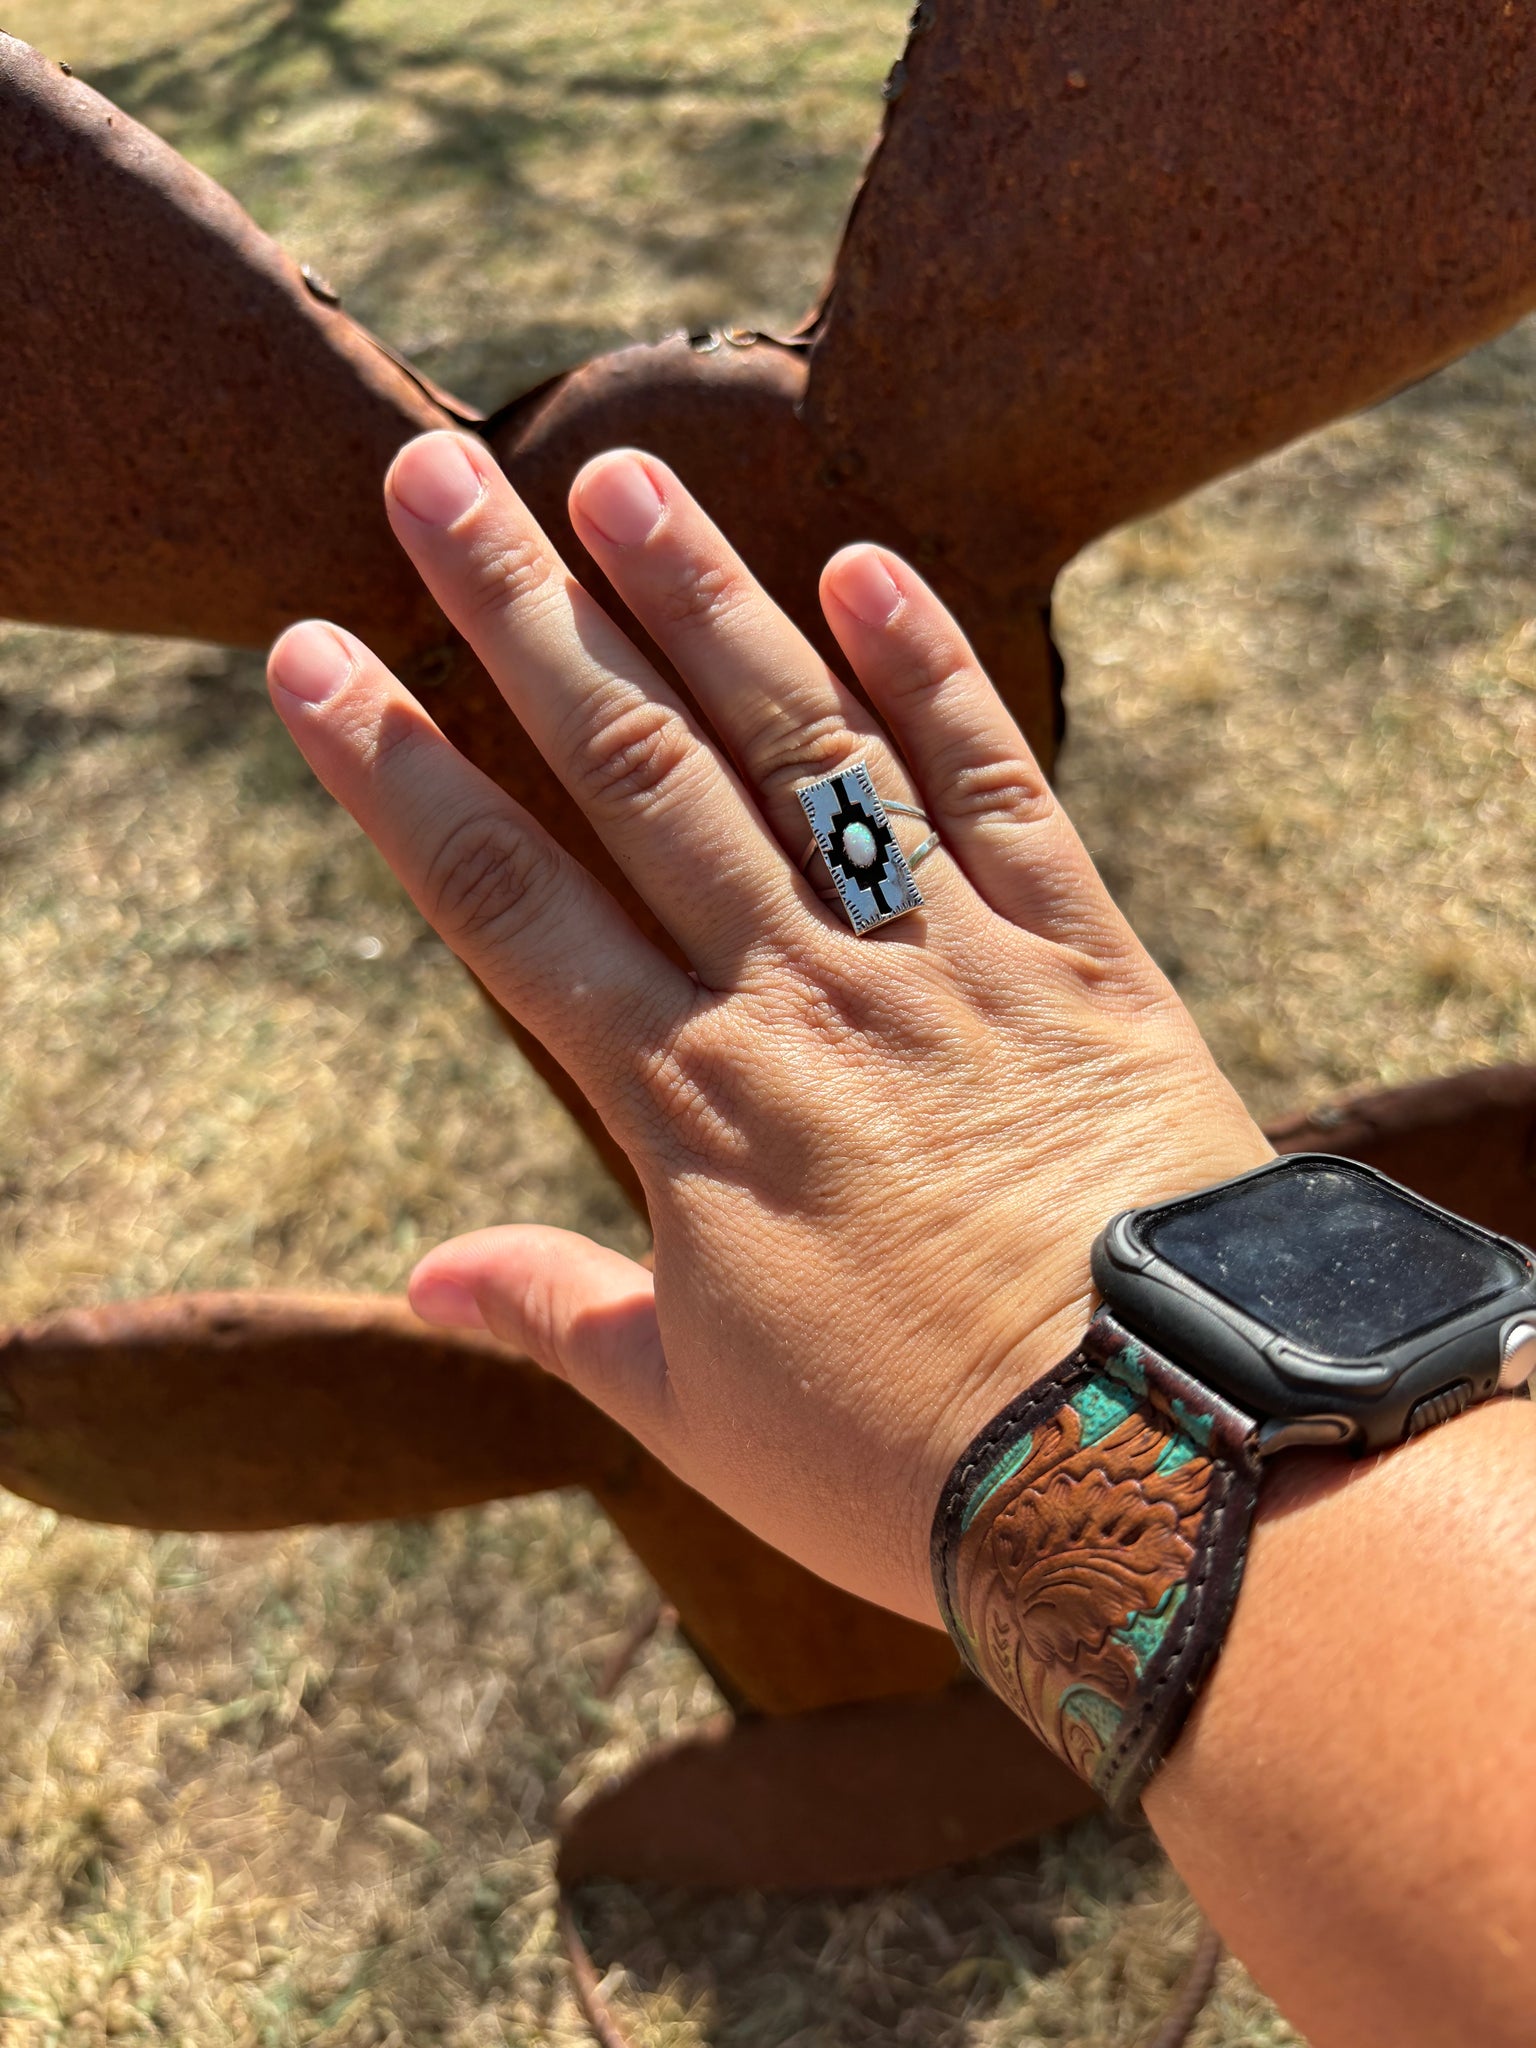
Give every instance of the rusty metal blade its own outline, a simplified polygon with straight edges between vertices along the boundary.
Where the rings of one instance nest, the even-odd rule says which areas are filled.
[[[575,1485],[591,1491],[677,1607],[682,1626],[732,1701],[775,1713],[942,1685],[960,1669],[948,1638],[836,1589],[756,1538],[691,1489],[565,1384],[485,1336],[429,1330],[396,1299],[231,1294],[171,1297],[69,1313],[0,1335],[0,1485],[71,1514],[147,1527],[240,1530],[425,1514],[485,1500]]]
[[[891,76],[886,132],[849,221],[814,353],[805,416],[823,456],[923,542],[934,561],[963,561],[988,588],[1044,594],[1056,569],[1090,537],[1418,377],[1505,327],[1536,302],[1536,16],[1530,7],[1447,0],[1404,8],[1363,0],[1199,0],[1139,7],[1103,0],[920,0],[906,54]]]
[[[452,707],[456,739],[491,725],[481,764],[564,835],[575,815],[478,666],[464,653],[403,563],[383,515],[379,484],[393,451],[416,431],[471,418],[471,410],[408,370],[327,299],[221,188],[107,100],[17,40],[0,36],[0,122],[9,150],[0,172],[0,359],[11,395],[0,461],[0,614],[48,622],[183,634],[259,647],[292,619],[314,611],[355,627]],[[579,568],[600,582],[565,522],[565,490],[582,458],[619,440],[641,440],[672,461],[728,526],[771,590],[833,657],[815,595],[817,572],[835,547],[862,534],[915,551],[915,534],[822,461],[796,410],[804,388],[803,354],[746,338],[697,350],[681,339],[600,359],[502,411],[486,431],[514,479]],[[959,564],[939,564],[938,579],[1001,677],[1017,681],[1025,721],[1051,750],[1051,668],[1039,613],[990,605]]]
[[[963,1681],[929,1697],[852,1705],[775,1721],[721,1721],[644,1759],[631,1776],[589,1800],[562,1831],[558,1873],[566,1885],[597,1877],[735,1889],[864,1886],[899,1882],[926,1871],[986,1855],[1061,1825],[1099,1805],[1091,1790],[1039,1744],[1003,1704],[977,1685]]]
[[[1111,1],[956,0],[918,9],[881,149],[852,215],[809,372],[766,344],[623,352],[504,410],[486,431],[562,539],[564,486],[576,459],[618,438],[640,438],[670,456],[739,536],[773,592],[821,639],[811,585],[827,551],[860,532],[889,540],[926,566],[977,642],[1045,761],[1054,750],[1053,677],[1040,615],[1054,567],[1091,533],[1429,369],[1512,319],[1536,297],[1536,238],[1525,202],[1536,85],[1536,36],[1526,9],[1497,13],[1448,0],[1405,23],[1364,3],[1231,9],[1215,0],[1129,16]],[[0,44],[0,111],[15,142],[0,204],[11,264],[0,317],[16,404],[0,472],[27,478],[0,603],[17,614],[260,642],[299,611],[322,610],[368,629],[386,655],[437,659],[464,730],[484,698],[497,725],[511,724],[474,666],[445,655],[435,616],[399,565],[376,501],[379,472],[404,434],[448,417],[435,396],[313,292],[228,196],[90,90],[9,39]],[[550,781],[513,728],[491,747],[518,792]]]
[[[416,431],[449,423],[450,412],[339,309],[323,300],[226,192],[111,103],[19,41],[0,36],[0,366],[6,383],[5,431],[0,440],[0,613],[19,618],[263,645],[293,618],[319,611],[358,629],[390,660],[442,634],[441,619],[402,559],[383,515],[380,482],[393,452]]]
[[[677,1608],[684,1631],[731,1701],[771,1714],[792,1714],[841,1702],[935,1690],[960,1675],[960,1661],[949,1639],[939,1628],[923,1626],[832,1586],[765,1543],[678,1481],[659,1462],[630,1461],[619,1480],[588,1480],[597,1499]]]
[[[400,1300],[247,1294],[176,1296],[72,1312],[0,1335],[0,1484],[67,1513],[149,1527],[233,1530],[423,1514],[492,1498],[585,1483],[591,1475],[622,1469],[630,1439],[566,1385],[486,1337],[430,1330]]]

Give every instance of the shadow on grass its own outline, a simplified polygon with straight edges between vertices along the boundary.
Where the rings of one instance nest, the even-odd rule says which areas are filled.
[[[238,197],[267,225],[284,210],[282,198],[335,168],[338,219],[364,208],[387,225],[371,256],[349,269],[346,298],[364,319],[389,331],[389,307],[442,260],[444,235],[430,209],[440,196],[453,200],[452,259],[459,276],[510,251],[571,247],[585,267],[649,260],[663,276],[707,286],[724,319],[762,297],[763,237],[828,233],[851,197],[863,149],[819,145],[771,106],[783,87],[749,67],[669,69],[653,52],[593,69],[587,44],[545,40],[525,51],[509,45],[506,22],[469,20],[450,33],[386,34],[355,21],[347,0],[249,0],[187,36],[168,36],[125,61],[90,69],[90,83],[168,141],[236,181]],[[580,154],[626,118],[624,110],[684,99],[715,104],[716,113],[645,130],[643,176],[653,175],[658,144],[678,165],[688,198],[673,219],[637,226],[622,204],[555,194],[531,167],[540,153]],[[526,384],[625,337],[561,319],[560,307],[515,308],[503,331],[479,344],[454,342],[451,362],[426,349],[434,373],[483,381],[504,366],[514,388],[476,391],[483,403],[498,405]],[[286,137],[280,124],[359,99],[369,102],[368,120],[346,135],[345,149]],[[755,208],[751,233],[740,231],[741,206]]]
[[[189,766],[202,758],[233,749],[238,755],[240,801],[255,806],[299,804],[311,809],[328,809],[333,802],[314,776],[272,708],[266,685],[264,656],[245,650],[209,649],[198,653],[185,672],[185,687],[166,707],[161,725],[166,741]]]
[[[257,804],[298,802],[323,809],[331,804],[273,711],[266,687],[264,656],[249,650],[210,648],[191,650],[185,663],[84,708],[57,702],[48,688],[0,687],[0,794],[48,769],[50,762],[138,733],[152,732],[189,768],[205,757],[233,750],[239,757],[242,799]]]
[[[113,711],[101,710],[83,714],[32,699],[16,698],[0,692],[0,796],[33,773],[41,762],[101,739],[116,737],[123,729],[123,722]],[[7,849],[0,843],[0,863],[5,860]]]
[[[460,43],[405,47],[345,20],[351,0],[250,0],[189,36],[171,37],[131,58],[92,70],[90,83],[147,125],[168,134],[173,126],[189,124],[232,145],[242,145],[271,111],[291,107],[297,97],[313,102],[348,94],[409,90],[411,75],[455,60],[491,70],[508,86],[525,84],[529,74],[520,61],[468,32]],[[507,176],[517,142],[515,125],[475,158],[478,173],[493,180]]]
[[[1073,1932],[1082,1926],[1064,1903],[1058,1839],[1044,1847],[1028,1845],[963,1868],[933,1873],[904,1885],[863,1893],[702,1895],[599,1883],[583,1887],[576,1912],[599,1975],[621,1969],[628,1983],[612,1995],[619,2018],[631,1998],[657,1998],[693,2016],[716,2048],[810,2040],[876,2044],[905,2039],[957,2045],[1039,1983],[1073,1967]],[[1127,1903],[1144,1891],[1163,1859],[1149,1831],[1099,1818],[1073,1831],[1073,1855],[1092,1865],[1093,1896],[1102,1905]]]

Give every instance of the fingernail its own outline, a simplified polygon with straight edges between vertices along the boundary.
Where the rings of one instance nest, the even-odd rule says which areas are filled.
[[[901,602],[901,593],[878,555],[871,549],[855,554],[837,565],[829,580],[834,593],[842,604],[860,620],[870,626],[883,626],[889,622]]]
[[[487,1327],[475,1296],[462,1284],[446,1278],[413,1276],[409,1289],[409,1299],[414,1312],[424,1321],[444,1327],[482,1329]]]
[[[477,502],[483,487],[481,478],[456,437],[444,431],[427,435],[406,447],[396,459],[390,474],[390,490],[399,503],[418,520],[433,526],[450,526]]]
[[[354,669],[351,651],[330,626],[320,621],[306,621],[289,628],[276,643],[269,658],[269,675],[275,684],[290,695],[309,705],[322,705],[344,684]]]
[[[663,501],[643,464],[632,455],[610,458],[583,477],[577,491],[578,506],[586,517],[611,544],[628,547],[638,545],[651,534],[663,510]]]

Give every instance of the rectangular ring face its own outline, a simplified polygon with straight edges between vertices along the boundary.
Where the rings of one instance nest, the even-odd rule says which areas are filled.
[[[921,906],[923,900],[863,762],[796,791],[854,933],[859,935]]]

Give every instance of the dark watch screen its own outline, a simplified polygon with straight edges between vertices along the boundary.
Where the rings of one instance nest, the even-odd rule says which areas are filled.
[[[1150,1250],[1230,1304],[1296,1344],[1341,1358],[1367,1358],[1525,1281],[1526,1274],[1506,1251],[1477,1231],[1460,1229],[1375,1177],[1332,1164],[1310,1163],[1218,1189],[1211,1196],[1145,1219],[1143,1235]]]

